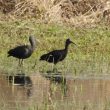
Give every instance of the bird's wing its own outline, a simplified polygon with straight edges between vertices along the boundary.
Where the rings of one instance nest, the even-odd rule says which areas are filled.
[[[25,52],[26,52],[27,46],[25,45],[21,45],[23,46],[18,46],[13,49],[11,49],[8,53],[8,54],[13,55],[14,53],[14,55],[18,54],[16,55],[20,55]]]
[[[53,57],[54,60],[58,60],[59,61],[62,57],[61,50],[59,51],[60,50],[56,50],[51,52],[50,53],[50,57]]]

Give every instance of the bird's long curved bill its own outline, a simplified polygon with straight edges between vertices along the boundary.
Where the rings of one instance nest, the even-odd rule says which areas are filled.
[[[70,42],[73,44],[77,46],[77,44],[73,42]]]
[[[76,43],[72,42],[70,42],[76,46],[74,47],[78,47],[78,45]]]
[[[70,43],[73,43],[75,45],[77,44],[73,42]]]

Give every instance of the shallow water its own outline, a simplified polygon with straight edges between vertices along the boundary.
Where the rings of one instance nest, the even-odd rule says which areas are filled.
[[[55,110],[68,110],[66,109],[73,110],[88,109],[93,110],[91,109],[101,110],[105,109],[108,104],[110,104],[110,78],[109,76],[103,77],[85,77],[79,77],[75,78],[71,76],[67,76],[55,75],[53,78],[53,76],[37,74],[32,75],[28,76],[30,79],[32,84],[26,83],[23,85],[17,85],[19,84],[14,85],[8,81],[6,76],[5,75],[1,75],[0,78],[0,108],[2,108],[4,110],[14,110],[17,108],[22,109],[20,110],[35,106],[39,108],[47,105],[53,107],[54,107]]]

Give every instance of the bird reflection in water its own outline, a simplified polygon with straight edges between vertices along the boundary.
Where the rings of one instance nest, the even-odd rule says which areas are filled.
[[[19,86],[30,85],[31,87],[32,83],[32,82],[29,76],[26,76],[26,75],[22,73],[23,74],[18,74],[14,76],[10,75],[9,77],[8,75],[8,79],[10,83],[14,82],[14,86],[15,85],[21,85]],[[14,81],[13,80],[14,78]]]
[[[7,76],[7,80],[11,83],[13,87],[15,86],[21,86],[26,89],[27,98],[28,96],[29,98],[32,94],[32,84],[33,86],[32,81],[30,77],[25,75],[26,74],[18,74],[14,76],[11,76],[13,75]],[[13,89],[14,89],[15,88],[13,88]]]
[[[67,90],[67,86],[66,77],[60,74],[50,74],[46,73],[48,74],[43,74],[43,78],[44,77],[49,80],[50,80],[50,92],[52,96],[51,84],[52,85],[53,84],[60,85],[62,92],[63,96],[66,96]]]

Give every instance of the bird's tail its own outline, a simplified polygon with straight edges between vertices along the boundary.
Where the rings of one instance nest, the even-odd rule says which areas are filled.
[[[46,60],[47,57],[45,53],[44,55],[41,56],[39,60]]]
[[[7,52],[8,56],[6,57],[10,57],[12,53],[12,50],[10,50]]]

